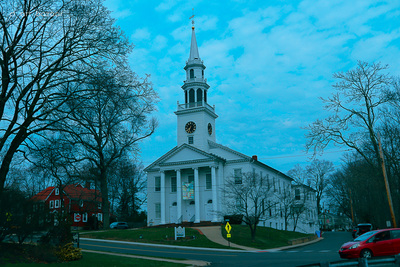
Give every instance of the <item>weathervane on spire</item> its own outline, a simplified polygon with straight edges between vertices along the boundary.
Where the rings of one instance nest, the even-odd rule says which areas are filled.
[[[196,28],[194,26],[194,19],[193,19],[195,15],[194,14],[194,8],[192,8],[192,16],[188,19],[192,19],[192,29]]]

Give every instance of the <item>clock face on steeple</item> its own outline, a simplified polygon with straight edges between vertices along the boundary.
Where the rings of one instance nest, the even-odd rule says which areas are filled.
[[[185,129],[186,132],[191,134],[192,133],[196,130],[196,125],[193,121],[189,121],[187,124],[186,122]]]

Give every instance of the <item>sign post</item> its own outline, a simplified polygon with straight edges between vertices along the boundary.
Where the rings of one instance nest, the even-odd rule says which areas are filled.
[[[228,223],[230,222],[227,222],[225,228],[225,229],[227,233],[228,243],[229,248],[230,246],[230,240],[231,236],[230,232],[232,228],[230,224]]]

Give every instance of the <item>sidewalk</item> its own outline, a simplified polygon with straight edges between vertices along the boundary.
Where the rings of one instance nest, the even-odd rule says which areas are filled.
[[[194,229],[200,230],[210,241],[226,246],[229,246],[228,241],[224,239],[221,233],[221,227],[219,226],[208,226],[204,227],[195,227]],[[230,241],[230,246],[234,248],[237,248],[249,251],[256,251],[260,250],[260,249],[243,246],[235,244],[231,242]]]
[[[228,240],[224,239],[221,233],[221,229],[220,226],[208,226],[206,227],[194,227],[194,229],[197,229],[201,231],[210,241],[223,245],[228,246]],[[272,249],[262,250],[255,248],[248,247],[235,244],[231,242],[230,245],[232,247],[241,249],[249,251],[276,251],[294,248],[318,242],[322,240],[324,238],[318,238],[318,239],[308,242],[295,245],[281,247]]]

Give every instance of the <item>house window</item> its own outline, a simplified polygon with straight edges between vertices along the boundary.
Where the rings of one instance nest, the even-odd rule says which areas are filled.
[[[171,177],[171,192],[177,192],[177,178],[175,177]]]
[[[102,203],[98,203],[98,209],[101,209],[102,207]]]
[[[98,213],[97,216],[98,221],[102,221],[102,213]]]
[[[194,144],[194,137],[193,136],[189,136],[188,139],[188,144]]]
[[[295,189],[295,200],[300,200],[301,199],[300,194],[300,189]]]
[[[59,208],[60,206],[60,200],[55,200],[55,208]]]
[[[161,217],[161,204],[159,203],[155,203],[155,218],[160,219]]]
[[[212,188],[212,183],[211,174],[206,174],[206,190],[211,190]]]
[[[88,218],[88,214],[86,213],[85,212],[82,216],[82,220],[83,222],[87,222]]]
[[[54,208],[54,201],[52,200],[50,201],[49,202],[49,207],[50,209]]]
[[[240,169],[234,169],[234,174],[235,184],[242,184],[242,170]]]
[[[55,195],[59,195],[59,188],[56,188],[55,191]]]
[[[155,191],[157,192],[161,191],[161,177],[157,176],[159,177],[155,177]]]
[[[80,200],[79,202],[79,206],[82,207],[83,207],[84,203],[83,200]]]

